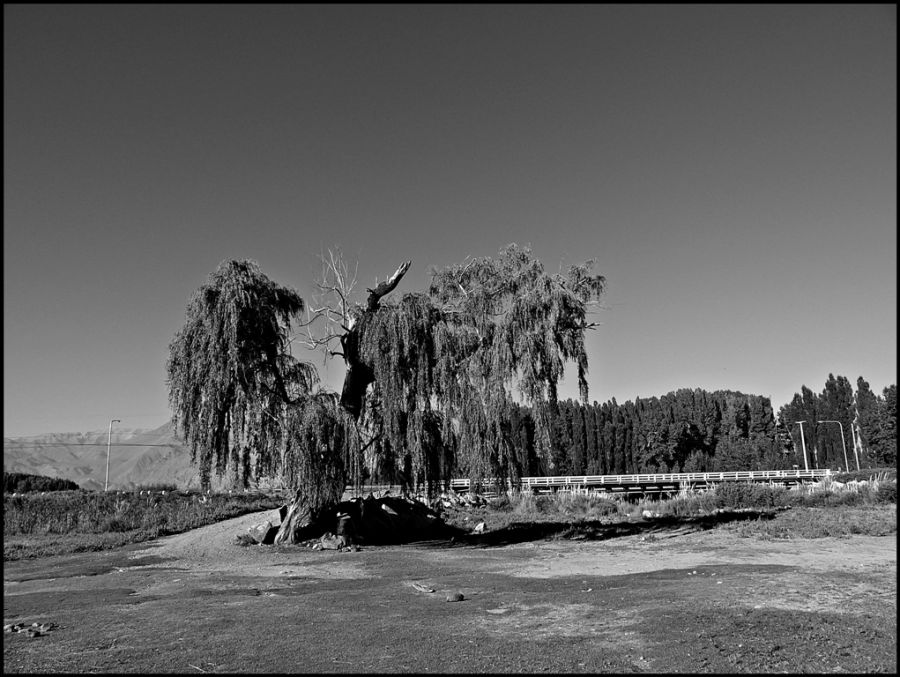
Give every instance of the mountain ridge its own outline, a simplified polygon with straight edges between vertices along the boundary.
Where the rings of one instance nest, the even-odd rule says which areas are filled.
[[[200,488],[199,473],[191,463],[189,450],[175,432],[170,420],[161,426],[150,429],[131,428],[107,430],[80,432],[52,433],[19,437],[4,437],[3,462],[4,472],[17,472],[72,480],[84,489],[103,490],[106,482],[107,444],[109,439],[109,489],[129,490],[141,485],[158,484],[173,484],[180,488]],[[219,488],[223,481],[216,481],[213,488]]]

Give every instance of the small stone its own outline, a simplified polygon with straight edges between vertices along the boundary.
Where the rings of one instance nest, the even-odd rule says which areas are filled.
[[[463,601],[465,598],[462,592],[456,592],[447,595],[446,600],[448,602],[456,602]]]

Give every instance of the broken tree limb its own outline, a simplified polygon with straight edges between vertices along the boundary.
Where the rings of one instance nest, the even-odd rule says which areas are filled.
[[[374,311],[377,307],[380,299],[390,293],[396,287],[411,265],[411,259],[400,264],[396,271],[388,279],[383,282],[378,284],[374,289],[366,289],[369,293],[367,301],[367,310]]]

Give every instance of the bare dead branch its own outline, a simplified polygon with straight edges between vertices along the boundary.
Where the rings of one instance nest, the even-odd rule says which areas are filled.
[[[367,301],[367,308],[375,311],[381,298],[390,293],[396,287],[411,265],[411,259],[400,264],[392,276],[372,289],[366,289],[369,293]]]

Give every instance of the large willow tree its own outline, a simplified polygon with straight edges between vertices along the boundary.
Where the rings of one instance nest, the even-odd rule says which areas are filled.
[[[323,295],[308,324],[321,320],[329,327],[311,343],[344,360],[348,369],[340,396],[314,391],[315,376],[309,365],[296,361],[289,353],[289,327],[304,307],[300,297],[270,281],[252,263],[225,262],[189,303],[186,325],[171,344],[169,366],[170,399],[175,417],[207,477],[214,461],[217,472],[255,455],[257,473],[279,473],[298,493],[277,540],[295,541],[302,527],[321,517],[339,498],[345,484],[379,463],[407,469],[408,484],[433,490],[457,472],[477,481],[487,476],[514,477],[519,473],[509,421],[516,400],[534,407],[536,447],[550,467],[550,414],[567,361],[575,364],[581,397],[587,402],[585,330],[593,326],[587,316],[605,288],[603,276],[592,274],[590,261],[550,275],[528,249],[509,244],[496,258],[482,257],[432,273],[430,288],[388,299],[410,267],[408,261],[356,304],[343,262],[332,257],[320,285]]]
[[[288,349],[290,323],[304,310],[304,302],[295,291],[275,284],[251,261],[225,261],[194,294],[188,303],[185,323],[170,344],[167,371],[170,404],[175,425],[191,452],[191,460],[199,465],[202,487],[208,488],[213,468],[219,476],[230,470],[239,481],[246,483],[253,474],[252,459],[256,460],[256,475],[271,475],[279,471],[280,449],[285,442],[284,409],[303,401],[318,377],[310,365],[293,360]]]

